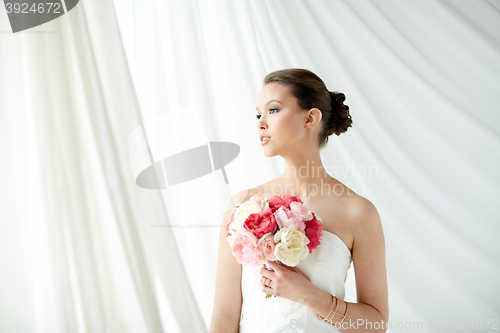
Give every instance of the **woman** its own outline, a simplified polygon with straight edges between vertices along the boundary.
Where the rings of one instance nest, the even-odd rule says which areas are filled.
[[[232,202],[236,205],[247,200],[254,195],[269,197],[274,194],[294,196],[303,201],[323,222],[323,234],[320,245],[295,267],[284,266],[272,261],[267,262],[272,271],[260,266],[249,268],[239,265],[232,254],[226,238],[226,227],[234,207],[230,205],[223,222],[220,235],[215,298],[210,332],[240,332],[244,333],[273,332],[385,332],[388,318],[388,299],[384,237],[379,214],[370,201],[354,192],[326,172],[320,157],[320,149],[326,145],[330,134],[339,135],[351,127],[352,121],[343,93],[329,92],[324,83],[316,74],[304,69],[286,69],[273,72],[266,76],[257,103],[257,129],[264,154],[269,157],[281,155],[286,161],[285,173],[268,183],[234,195]],[[357,303],[344,302],[346,275],[352,261],[354,265],[357,293]],[[264,292],[278,297],[265,298]]]

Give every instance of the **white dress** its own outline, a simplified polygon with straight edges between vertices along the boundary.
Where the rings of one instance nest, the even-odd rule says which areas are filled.
[[[318,319],[316,313],[305,305],[280,297],[265,298],[265,294],[261,288],[261,281],[260,266],[249,268],[242,266],[242,277],[241,286],[243,298],[239,329],[239,333],[258,333],[263,332],[267,333],[290,332],[341,332],[332,325]],[[345,296],[345,283],[348,270],[352,262],[351,253],[345,243],[335,234],[324,230],[318,247],[296,266],[316,287],[343,300]],[[337,315],[337,319],[342,317]]]

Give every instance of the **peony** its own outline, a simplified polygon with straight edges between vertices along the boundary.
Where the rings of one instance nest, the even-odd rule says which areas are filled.
[[[309,253],[307,245],[309,242],[305,234],[296,229],[294,225],[291,225],[287,227],[280,230],[275,234],[274,241],[279,240],[279,243],[277,242],[274,252],[277,259],[286,265],[294,267],[302,260],[307,258]],[[280,235],[277,237],[278,233]]]
[[[261,211],[263,211],[268,208],[269,208],[268,203],[266,199],[267,198],[263,198],[256,195],[254,195],[248,200],[255,203],[260,207]]]
[[[297,215],[293,212],[291,210],[285,209],[284,209],[282,205],[275,213],[277,219],[281,228],[285,228],[291,225],[294,225],[296,229],[305,234],[305,230],[306,224],[301,216]]]
[[[243,224],[243,227],[249,232],[253,233],[256,237],[261,238],[265,234],[269,233],[273,233],[277,230],[278,226],[275,217],[270,208],[265,210],[260,214],[253,214],[249,215]]]
[[[268,199],[269,208],[270,208],[274,211],[278,210],[280,207],[289,208],[290,204],[293,202],[301,202],[297,197],[288,195],[288,194],[283,195],[282,197],[277,194],[274,195]]]
[[[227,241],[228,241],[231,248],[233,247],[234,243],[234,241],[236,237],[239,234],[233,234],[235,235],[230,235],[227,237]]]
[[[267,233],[269,234],[265,234],[258,242],[258,245],[263,254],[263,260],[268,260],[275,261],[276,259],[275,254],[274,256],[274,251],[276,244],[274,241],[274,234],[272,233]]]
[[[305,233],[310,242],[309,243],[308,245],[307,245],[309,249],[309,253],[311,253],[313,249],[317,248],[317,247],[320,243],[320,239],[323,235],[323,225],[320,217],[315,215],[316,214],[312,213],[313,217],[311,220],[306,223],[306,226]]]
[[[233,234],[231,228],[230,230],[230,225],[233,223],[234,219],[234,215],[236,211],[236,209],[234,209],[230,217],[230,222],[227,224],[226,229],[226,236],[228,237],[232,235]]]
[[[233,220],[229,227],[229,233],[234,234],[246,231],[243,226],[243,224],[249,215],[253,214],[257,214],[261,213],[261,209],[260,205],[253,201],[249,200],[239,205],[234,214]]]
[[[239,264],[242,264],[246,267],[252,267],[256,265],[261,264],[262,258],[262,254],[257,244],[258,240],[256,236],[249,232],[244,231],[236,235],[232,243],[232,253],[235,258]]]
[[[259,265],[265,260],[274,261],[287,266],[294,267],[302,260],[306,259],[313,249],[317,248],[323,233],[321,219],[312,212],[308,206],[294,196],[287,195],[281,196],[276,194],[269,198],[263,198],[255,195],[234,209],[230,216],[226,229],[226,236],[230,246],[232,254],[239,264],[249,268]]]
[[[290,211],[292,211],[295,215],[300,216],[301,216],[303,220],[308,221],[312,219],[313,218],[312,213],[308,206],[307,205],[300,202],[293,202],[291,203],[290,204]]]

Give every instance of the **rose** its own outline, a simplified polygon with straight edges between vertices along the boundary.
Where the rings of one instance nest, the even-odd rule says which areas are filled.
[[[253,214],[257,214],[261,213],[260,205],[253,201],[248,200],[240,205],[239,206],[234,213],[233,220],[228,228],[228,233],[234,234],[246,231],[243,226],[243,224],[249,215]]]
[[[261,238],[265,234],[270,233],[274,233],[278,228],[275,217],[270,208],[269,208],[258,214],[253,214],[249,215],[243,224],[244,229],[245,229],[249,232],[253,233],[256,237]]]
[[[235,258],[239,264],[243,264],[247,267],[252,267],[258,264],[261,264],[262,258],[262,254],[257,244],[258,240],[256,236],[251,233],[245,231],[236,235],[233,242],[232,249],[232,253]]]
[[[305,231],[306,223],[304,222],[302,217],[297,215],[291,211],[287,209],[284,209],[282,205],[275,213],[276,219],[281,228],[285,228],[291,225],[294,225],[296,229],[303,233],[305,233]]]
[[[276,259],[275,254],[274,256],[274,251],[276,244],[274,241],[274,234],[272,233],[267,233],[269,234],[265,234],[258,242],[258,245],[263,254],[263,260],[268,260],[275,261]]]
[[[312,213],[313,217],[313,218],[306,223],[306,226],[305,233],[310,242],[307,245],[309,249],[309,253],[311,253],[313,249],[315,249],[320,243],[320,239],[323,235],[323,225],[320,217],[315,215],[316,214]]]
[[[309,241],[305,234],[296,229],[294,224],[280,230],[275,234],[274,241],[277,243],[274,251],[276,258],[288,266],[296,266],[302,260],[306,259],[309,253],[307,245]]]

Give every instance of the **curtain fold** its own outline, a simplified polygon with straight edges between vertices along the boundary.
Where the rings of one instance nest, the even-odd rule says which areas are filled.
[[[207,328],[200,314],[173,233],[168,229],[163,230],[160,238],[151,224],[168,223],[169,217],[160,192],[141,189],[135,183],[131,167],[128,140],[131,131],[143,123],[117,24],[113,3],[109,1],[83,1],[73,11],[32,31],[13,35],[1,34],[2,64],[2,114],[6,121],[1,127],[9,133],[11,146],[6,146],[12,153],[2,155],[11,166],[8,170],[16,176],[10,187],[2,188],[2,198],[13,192],[12,206],[1,205],[3,216],[10,215],[11,219],[3,219],[2,227],[10,231],[1,238],[15,237],[18,242],[6,245],[12,263],[19,259],[18,268],[9,270],[3,284],[1,331],[72,332],[161,332],[182,326],[184,330],[202,331]],[[2,17],[2,30],[8,29],[7,22]],[[18,125],[10,128],[9,121]],[[18,308],[9,307],[13,302]],[[175,300],[184,300],[179,305]]]

